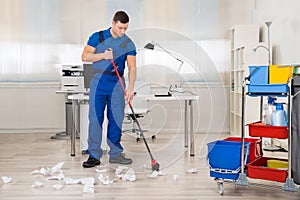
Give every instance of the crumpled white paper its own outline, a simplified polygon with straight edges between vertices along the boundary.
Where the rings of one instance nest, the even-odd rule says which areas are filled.
[[[67,177],[66,177],[63,179],[66,185],[68,185],[77,184],[81,182],[81,180],[79,179],[75,179]]]
[[[173,181],[175,182],[179,180],[179,175],[176,175],[176,174],[172,176]]]
[[[37,188],[42,188],[43,187],[43,183],[37,180],[36,180],[32,186],[30,187]]]
[[[94,185],[84,185],[83,192],[86,193],[94,193]]]
[[[117,166],[119,167],[115,170],[115,174],[119,179],[123,179],[124,181],[123,177],[124,177],[123,171],[128,169],[128,167],[124,166]]]
[[[45,176],[46,175],[50,175],[51,173],[51,169],[49,168],[45,168],[43,167],[39,170],[35,170],[30,173],[31,175],[34,174],[41,174]]]
[[[198,173],[198,169],[196,168],[190,168],[192,169],[188,169],[187,172],[188,173],[192,174],[197,173]]]
[[[94,185],[95,179],[93,177],[90,177],[86,178],[81,178],[81,182],[84,186],[83,191],[85,193],[94,193]]]
[[[147,175],[149,178],[156,178],[158,175],[158,171],[155,170],[151,173],[153,174]]]
[[[106,165],[99,165],[101,166],[97,166],[95,169],[96,172],[99,173],[103,173],[107,172],[106,166],[107,167]]]
[[[11,182],[12,180],[12,178],[11,177],[3,176],[2,177],[2,181],[6,184]]]
[[[136,176],[134,170],[131,168],[123,175],[122,180],[135,181],[136,180]]]
[[[115,171],[116,176],[117,175],[120,175],[123,171],[128,169],[128,167],[124,166],[118,166],[118,167]]]
[[[63,186],[62,184],[56,184],[52,185],[52,188],[56,190],[60,190],[64,187]]]
[[[64,175],[62,171],[61,170],[59,175],[56,175],[46,178],[46,180],[62,180],[64,177]]]
[[[65,162],[61,162],[57,164],[51,168],[51,172],[52,174],[55,173],[59,173],[60,172],[62,167],[64,163]]]
[[[162,171],[157,171],[155,170],[151,173],[153,174],[147,175],[149,178],[157,178],[159,176],[165,176],[166,174],[166,173]]]
[[[60,172],[62,167],[64,163],[65,162],[61,162],[57,164],[51,168],[47,167],[43,167],[39,170],[35,170],[30,173],[31,174],[41,174],[45,176],[50,175],[55,175],[55,174]]]
[[[108,185],[114,182],[114,180],[110,180],[109,177],[109,176],[104,177],[101,173],[98,177],[98,180],[104,185]]]
[[[95,171],[98,173],[103,173],[107,172],[107,169],[97,169],[96,167]]]

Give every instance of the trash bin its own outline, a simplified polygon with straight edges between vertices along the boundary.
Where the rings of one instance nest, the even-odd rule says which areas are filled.
[[[292,95],[294,96],[293,100],[292,109],[291,129],[292,133],[291,144],[291,161],[292,175],[293,179],[296,184],[300,184],[300,147],[299,149],[300,143],[300,96],[299,94],[295,96],[294,95],[299,91],[300,91],[300,76],[294,77],[294,78],[292,82]]]

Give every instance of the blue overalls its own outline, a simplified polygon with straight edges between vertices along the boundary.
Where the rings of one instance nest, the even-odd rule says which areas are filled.
[[[110,148],[109,154],[110,158],[116,158],[124,150],[120,143],[121,137],[121,130],[124,117],[125,100],[123,91],[110,60],[102,60],[93,63],[93,68],[96,73],[92,80],[90,85],[89,112],[89,128],[88,151],[90,156],[99,160],[102,156],[103,152],[101,148],[102,136],[102,126],[104,118],[104,112],[106,106],[107,108],[107,112],[106,114],[108,119],[107,136],[107,142]],[[111,48],[113,51],[113,55],[114,61],[122,78],[123,84],[125,85],[124,77],[123,76],[125,65],[127,55],[136,55],[136,51],[134,43],[125,35],[117,38],[113,38],[110,33],[110,28],[108,29],[101,32],[103,33],[96,32],[89,38],[88,45],[92,46],[96,48],[96,53],[103,53],[106,49]]]

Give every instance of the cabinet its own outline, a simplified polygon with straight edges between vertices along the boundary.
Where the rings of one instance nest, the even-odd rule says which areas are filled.
[[[253,65],[268,65],[268,52],[263,48],[258,48],[256,52],[252,50],[259,45],[264,45],[263,43],[259,43],[259,25],[238,25],[230,30],[231,46],[231,56],[230,79],[231,86],[230,95],[230,133],[233,135],[241,135],[242,104],[242,92],[243,78],[249,74],[248,66]],[[247,108],[249,111],[245,117],[246,121],[252,121],[257,118],[259,114],[257,106],[256,105],[260,102],[256,98],[248,101]]]

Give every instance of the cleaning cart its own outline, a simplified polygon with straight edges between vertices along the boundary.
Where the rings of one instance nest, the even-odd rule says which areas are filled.
[[[292,176],[292,168],[291,164],[294,163],[294,176],[300,177],[295,171],[300,171],[296,167],[300,164],[300,160],[292,162],[292,149],[291,145],[292,133],[292,114],[293,100],[299,92],[291,89],[294,81],[292,76],[293,66],[250,66],[250,75],[243,80],[242,93],[242,114],[241,133],[240,156],[235,158],[240,165],[238,176],[230,177],[236,185],[245,186],[249,186],[248,178],[274,181],[283,183],[282,187],[283,191],[295,192],[298,191]],[[287,114],[288,122],[287,126],[277,126],[267,125],[262,122],[262,110],[260,120],[247,125],[245,123],[245,112],[246,97],[260,97],[261,102],[260,109],[262,109],[263,98],[272,96],[273,97],[282,97],[287,99]],[[248,162],[249,159],[245,156],[249,143],[245,137],[245,126],[249,126],[249,136],[251,137],[288,139],[288,158],[284,159],[264,157],[262,153],[255,158],[255,159]],[[227,181],[227,177],[215,176],[211,169],[210,177],[214,177],[217,182],[219,193],[223,195],[224,191],[223,182]],[[210,169],[213,168],[212,163],[216,162],[221,158],[214,158],[208,153]],[[210,150],[210,144],[208,144],[208,151]],[[246,93],[246,87],[248,90]]]
[[[250,67],[250,75],[245,78],[243,86],[242,109],[242,126],[245,127],[244,115],[245,113],[246,95],[250,97],[283,97],[287,98],[287,106],[288,126],[277,126],[267,125],[260,121],[249,124],[249,136],[273,138],[288,139],[288,159],[282,159],[266,157],[261,157],[250,163],[246,164],[247,168],[247,174],[241,174],[239,183],[242,185],[248,185],[247,177],[257,179],[275,181],[284,183],[282,189],[285,191],[289,191],[296,192],[297,188],[292,178],[291,173],[291,118],[292,100],[291,87],[293,66],[285,66],[271,65],[267,67],[254,66]],[[272,166],[271,162],[276,163],[286,163],[286,169]],[[248,92],[245,94],[245,87],[248,86]],[[245,134],[244,127],[243,127],[242,138]],[[266,85],[265,79],[268,81]],[[256,82],[252,80],[259,80]],[[264,82],[258,82],[264,80]]]

